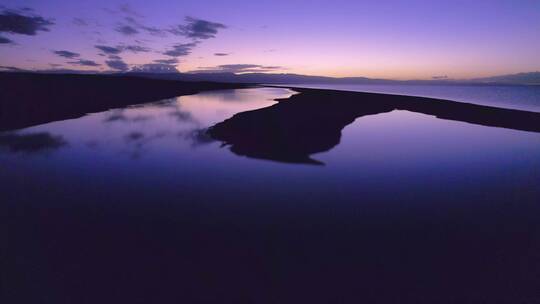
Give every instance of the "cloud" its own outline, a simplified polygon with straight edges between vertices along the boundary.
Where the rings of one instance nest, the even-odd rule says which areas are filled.
[[[214,53],[215,56],[227,56],[230,54],[226,53]]]
[[[16,11],[3,11],[0,15],[0,32],[33,36],[37,34],[37,32],[42,31],[49,31],[49,26],[54,25],[54,22],[37,15],[29,16],[21,14]]]
[[[0,36],[0,44],[8,44],[13,43],[13,41],[7,38]]]
[[[107,64],[108,68],[109,67],[116,70],[123,71],[127,71],[129,68],[128,64],[126,64],[123,60],[119,59],[116,59],[112,60],[108,60],[104,62]]]
[[[3,71],[25,71],[21,69],[16,67],[10,66],[0,66],[0,70]]]
[[[186,17],[185,20],[187,24],[183,25],[179,25],[174,28],[170,30],[171,33],[195,39],[205,39],[214,38],[220,29],[224,29],[227,27],[223,24],[195,18],[191,17]]]
[[[144,30],[145,31],[151,35],[155,36],[159,36],[161,37],[165,36],[165,30],[154,27],[150,27],[142,25],[141,25],[140,29]]]
[[[122,51],[122,49],[114,47],[102,45],[95,45],[95,49],[96,48],[107,54],[109,54],[116,55],[121,53]]]
[[[76,61],[67,62],[70,64],[84,66],[90,66],[94,67],[99,66],[101,65],[91,60],[80,59]]]
[[[125,3],[126,4],[121,4],[119,7],[119,11],[127,15],[138,17],[143,17],[143,15],[142,15],[133,9],[129,4]]]
[[[111,58],[110,56],[113,55],[117,55],[123,52],[124,51],[129,51],[135,53],[145,52],[149,52],[152,50],[149,48],[138,45],[123,45],[114,47],[110,46],[100,45],[95,45],[95,47],[103,52]]]
[[[158,59],[154,60],[154,62],[164,64],[175,64],[179,62],[177,58],[173,58],[169,59]]]
[[[56,50],[58,51],[53,51],[53,53],[61,57],[67,58],[69,59],[73,59],[80,56],[80,54],[64,50]]]
[[[252,64],[224,64],[226,65],[221,65],[213,67],[202,67],[194,71],[190,71],[190,73],[257,73],[270,72],[283,69],[283,67],[277,66],[267,66]]]
[[[132,16],[128,16],[124,18],[126,22],[130,23],[132,28],[145,31],[146,32],[151,35],[156,36],[165,36],[165,30],[154,27],[144,25],[134,17]]]
[[[138,66],[137,66],[132,69],[132,71],[136,72],[155,73],[178,73],[178,71],[174,65],[166,64],[146,64]]]
[[[128,16],[124,18],[125,21],[130,24],[129,26],[137,31],[144,31],[153,36],[158,36],[162,37],[165,36],[165,30],[155,27],[151,26],[147,26],[143,24],[139,21],[133,16]]]
[[[129,45],[121,47],[124,50],[130,51],[136,53],[143,52],[147,52],[151,51],[149,48],[138,45]]]
[[[78,26],[87,26],[88,24],[89,23],[85,20],[81,18],[73,18],[72,23]]]
[[[133,27],[128,25],[123,25],[116,28],[117,33],[118,32],[128,36],[133,35],[139,33],[139,31]]]
[[[196,41],[191,43],[177,44],[172,47],[172,49],[165,52],[163,54],[173,57],[188,56],[191,52],[191,50],[197,45]]]

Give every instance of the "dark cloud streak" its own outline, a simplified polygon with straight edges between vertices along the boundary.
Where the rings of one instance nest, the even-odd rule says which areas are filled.
[[[133,68],[132,71],[136,72],[151,73],[178,73],[178,71],[174,65],[166,64],[143,64],[145,65],[140,65]]]
[[[107,54],[109,54],[116,55],[121,53],[122,51],[122,49],[114,47],[102,45],[95,45],[95,49],[96,48]]]
[[[154,62],[162,64],[175,64],[179,62],[178,59],[174,58],[170,58],[172,59],[158,59],[154,60]]]
[[[81,18],[73,18],[72,22],[74,22],[72,23],[78,26],[87,26],[88,24],[89,23],[85,20]]]
[[[112,60],[108,60],[104,62],[107,64],[108,68],[109,67],[116,70],[123,71],[127,71],[129,68],[128,64],[126,64],[123,60],[119,59],[116,59]]]
[[[124,35],[129,36],[134,35],[139,33],[139,31],[133,27],[128,25],[123,25],[116,28],[116,31]]]
[[[0,70],[7,71],[23,71],[25,70],[16,67],[10,66],[0,66]]]
[[[279,66],[267,66],[252,64],[224,64],[226,65],[221,65],[214,67],[203,67],[198,70],[190,71],[190,73],[258,73],[271,72],[277,70],[284,69]]]
[[[169,31],[173,34],[183,36],[194,39],[205,39],[214,38],[220,29],[224,29],[227,27],[223,24],[195,18],[191,17],[186,17],[185,20],[187,24],[185,25],[179,25]]]
[[[75,61],[68,62],[68,63],[74,65],[87,66],[96,67],[101,65],[91,60],[80,59],[76,61]]]
[[[165,51],[163,54],[173,57],[188,56],[191,52],[191,50],[197,45],[196,41],[191,43],[177,44],[173,46],[171,50]]]
[[[40,31],[49,31],[49,26],[54,25],[54,22],[50,20],[37,15],[30,16],[21,14],[16,11],[3,11],[0,15],[0,32],[33,36],[37,34]]]
[[[69,59],[73,59],[80,56],[80,54],[64,50],[56,50],[58,51],[53,51],[53,53],[61,57],[67,58]]]
[[[151,51],[149,48],[138,45],[129,45],[121,47],[124,51],[125,50],[135,53],[144,52],[149,52]]]

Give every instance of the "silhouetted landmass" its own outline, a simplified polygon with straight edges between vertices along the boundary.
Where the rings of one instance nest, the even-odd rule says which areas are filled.
[[[471,80],[475,82],[490,83],[514,84],[527,84],[540,85],[540,72],[536,72],[520,73],[515,74],[503,75],[481,78]]]
[[[386,84],[391,85],[475,85],[479,86],[492,85],[536,85],[540,84],[540,73],[536,72],[511,75],[505,75],[487,78],[469,79],[451,79],[444,76],[435,76],[430,80],[400,80],[382,79],[362,77],[337,77],[317,76],[286,73],[254,73],[256,72],[236,74],[231,72],[221,72],[173,73],[152,73],[130,72],[126,75],[135,75],[143,77],[158,79],[171,79],[185,81],[209,81],[239,83],[289,84],[348,84],[371,85],[375,84],[380,85]]]
[[[209,73],[205,72],[191,73],[142,73],[132,72],[126,74],[155,79],[170,79],[185,81],[209,81],[235,83],[270,84],[304,84],[308,83],[313,84],[409,84],[446,84],[450,82],[445,80],[437,81],[433,80],[419,81],[401,81],[385,79],[376,79],[364,77],[345,77],[341,78],[321,76],[316,76],[286,73],[287,74],[269,73],[247,73],[237,74],[230,72],[213,72]]]
[[[22,128],[42,123],[79,117],[88,113],[101,111],[133,104],[144,103],[176,96],[194,94],[198,92],[208,90],[229,89],[247,87],[242,84],[229,84],[206,82],[185,82],[142,78],[130,76],[96,75],[57,75],[33,73],[10,73],[2,72],[0,76],[0,131]]]
[[[359,117],[399,110],[404,110],[436,116],[438,118],[494,127],[499,127],[525,131],[540,132],[540,113],[498,108],[451,101],[417,97],[314,89],[292,88],[300,93],[269,107],[237,114],[231,118],[212,127],[208,131],[212,137],[230,145],[231,151],[238,155],[284,162],[317,164],[321,163],[310,158],[311,154],[326,151],[337,145],[340,141],[342,129]]]
[[[333,84],[382,85],[386,84],[391,85],[467,85],[478,86],[503,85],[507,86],[524,85],[540,85],[540,72],[531,72],[470,79],[453,79],[444,75],[434,76],[428,80],[399,80],[363,77],[334,77],[296,74],[292,73],[271,73],[271,69],[264,72],[255,72],[251,70],[241,70],[236,72],[215,70],[211,72],[205,70],[182,73],[178,72],[171,66],[164,64],[149,64],[133,68],[130,72],[102,72],[95,70],[53,69],[32,71],[6,66],[0,66],[0,71],[44,73],[49,74],[93,74],[115,76],[135,76],[145,78],[184,81],[204,81],[230,83],[271,84]],[[234,64],[229,66],[243,66]]]

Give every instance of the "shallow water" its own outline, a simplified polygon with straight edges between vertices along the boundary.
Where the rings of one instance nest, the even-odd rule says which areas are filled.
[[[408,84],[404,85],[374,84],[367,85],[359,84],[295,84],[286,86],[299,87],[329,89],[364,92],[381,93],[412,96],[426,97],[450,100],[490,106],[531,111],[540,112],[540,85],[483,85],[479,84],[475,85],[418,85]]]
[[[289,164],[237,156],[206,136],[203,130],[238,113],[275,104],[274,99],[294,94],[286,89],[259,88],[204,93],[87,115],[80,118],[46,124],[0,135],[0,175],[2,214],[7,215],[2,224],[8,259],[19,260],[8,268],[13,296],[35,300],[68,298],[80,304],[104,299],[128,301],[199,300],[202,294],[219,299],[246,300],[263,303],[330,299],[337,294],[355,298],[356,282],[372,290],[364,295],[368,300],[390,297],[384,290],[398,288],[392,296],[418,295],[442,304],[438,296],[453,293],[444,299],[530,299],[535,293],[540,249],[540,224],[536,218],[540,211],[540,134],[456,122],[401,110],[359,118],[343,130],[340,144],[329,151],[312,155],[325,166]],[[31,283],[34,293],[19,292],[17,287]]]
[[[240,112],[265,107],[275,103],[274,99],[290,96],[293,92],[283,89],[261,88],[203,93],[88,115],[82,118],[51,123],[18,131],[12,134],[30,142],[29,147],[17,147],[8,140],[0,141],[0,160],[6,165],[1,174],[4,185],[10,185],[14,173],[26,176],[20,187],[27,187],[35,179],[38,185],[44,177],[52,184],[57,177],[60,187],[68,175],[75,180],[104,176],[111,181],[109,192],[117,192],[118,182],[123,180],[132,185],[155,183],[153,191],[159,191],[159,187],[173,187],[181,179],[183,187],[190,186],[194,195],[207,186],[220,187],[221,196],[241,185],[246,191],[266,192],[266,198],[282,194],[333,196],[349,201],[366,185],[362,192],[372,194],[371,184],[379,188],[430,194],[424,180],[435,185],[444,185],[444,191],[452,192],[470,183],[476,189],[504,184],[498,177],[518,184],[530,182],[540,175],[540,134],[497,128],[493,128],[439,119],[421,114],[399,111],[360,118],[344,129],[340,145],[329,151],[313,155],[313,158],[325,163],[324,167],[285,164],[236,156],[205,134],[205,129]],[[35,134],[50,140],[36,146],[31,144]],[[54,168],[54,176],[42,174]],[[510,189],[505,194],[516,194],[517,189]],[[377,199],[386,200],[378,194],[372,193]],[[95,189],[89,187],[90,195],[95,195]]]

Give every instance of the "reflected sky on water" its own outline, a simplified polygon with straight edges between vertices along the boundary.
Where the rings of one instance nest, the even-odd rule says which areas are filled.
[[[217,197],[235,196],[238,190],[250,194],[250,200],[286,200],[289,196],[294,197],[321,199],[325,197],[350,202],[360,193],[378,201],[394,201],[396,196],[388,197],[388,190],[397,191],[395,195],[417,193],[427,200],[457,191],[465,197],[487,189],[496,189],[502,193],[493,193],[493,198],[517,195],[521,188],[540,177],[540,134],[437,119],[431,116],[405,111],[397,111],[362,117],[343,129],[340,144],[328,151],[311,156],[326,165],[316,168],[309,165],[287,164],[238,156],[230,152],[227,146],[210,138],[205,129],[240,112],[266,107],[275,103],[274,99],[288,97],[295,92],[276,88],[256,88],[202,93],[88,115],[77,119],[55,122],[0,135],[0,158],[5,168],[0,175],[4,185],[14,184],[12,189],[24,188],[33,183],[39,185],[44,182],[62,188],[67,179],[91,197],[100,193],[122,193],[133,188],[152,186],[147,194],[155,193],[174,195],[176,188],[191,197],[211,201]],[[22,198],[13,192],[10,198],[16,201]],[[209,187],[215,190],[213,195],[203,190]],[[24,176],[24,180],[14,180],[12,176]],[[39,193],[26,193],[30,199]],[[538,187],[532,187],[529,191],[538,192]],[[59,198],[51,200],[57,203],[63,200]]]
[[[46,299],[58,303],[67,298],[90,304],[101,300],[164,302],[174,299],[196,302],[207,295],[221,299],[282,299],[284,303],[296,299],[333,299],[337,294],[352,299],[360,297],[390,302],[397,296],[407,299],[434,299],[428,303],[449,303],[456,299],[506,299],[526,299],[537,291],[535,262],[540,251],[538,215],[540,211],[540,134],[457,122],[401,110],[360,117],[342,131],[341,143],[329,150],[311,156],[325,165],[293,164],[238,156],[206,135],[205,129],[238,113],[275,104],[274,99],[290,96],[293,92],[282,89],[248,89],[195,94],[148,104],[92,114],[78,118],[0,134],[0,210],[2,215],[3,247],[9,268],[3,268],[10,280],[6,282],[11,297],[36,302]],[[374,293],[358,295],[358,283]],[[21,286],[37,291],[29,294]]]

